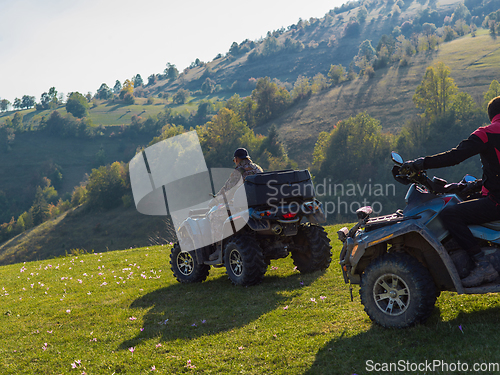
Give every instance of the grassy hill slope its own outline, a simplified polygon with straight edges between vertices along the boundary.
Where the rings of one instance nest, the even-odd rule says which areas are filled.
[[[101,162],[110,163],[117,161],[128,162],[135,154],[136,148],[140,145],[147,145],[151,137],[144,137],[133,139],[122,138],[118,140],[108,137],[112,129],[108,129],[108,135],[94,139],[85,139],[77,138],[63,139],[38,132],[29,132],[16,135],[16,144],[9,153],[1,154],[0,175],[10,177],[1,181],[0,189],[9,195],[18,193],[29,185],[32,179],[39,175],[42,168],[48,163],[52,162],[62,167],[62,187],[59,191],[60,195],[71,191],[82,182],[86,173],[90,173],[92,168],[97,168],[100,164],[97,158],[98,151],[104,149],[104,156]]]
[[[126,208],[122,207],[102,212],[84,212],[80,206],[60,215],[54,219],[47,221],[40,225],[22,233],[6,242],[0,245],[0,265],[58,257],[63,256],[68,253],[101,252],[120,249],[144,246],[152,242],[150,238],[163,237],[167,242],[175,240],[175,235],[169,231],[164,217],[148,216],[138,213],[134,207]]]
[[[402,330],[384,329],[371,323],[359,300],[358,287],[354,286],[354,301],[350,302],[349,291],[334,260],[327,272],[302,275],[295,271],[290,258],[273,261],[261,285],[245,288],[231,286],[224,269],[211,269],[207,282],[191,285],[177,283],[170,272],[168,262],[170,246],[162,246],[55,259],[0,267],[1,342],[0,373],[17,375],[39,373],[62,374],[143,374],[150,373],[171,374],[192,373],[215,374],[332,374],[347,375],[385,372],[367,369],[367,361],[377,364],[399,362],[417,364],[438,360],[447,364],[466,363],[471,373],[492,373],[499,370],[472,371],[473,363],[487,365],[498,361],[500,350],[496,342],[500,329],[498,325],[500,295],[461,295],[445,292],[438,298],[434,312],[425,324]],[[333,259],[338,258],[341,243],[335,240],[337,227],[327,227],[333,246]],[[456,372],[437,366],[432,372],[442,373]],[[409,369],[387,373],[418,373]]]
[[[268,76],[292,85],[300,75],[311,77],[318,73],[327,74],[332,64],[341,64],[347,67],[357,53],[362,41],[371,40],[374,48],[383,34],[390,35],[395,27],[400,26],[406,21],[413,21],[425,10],[437,12],[436,19],[429,21],[441,24],[445,16],[452,14],[459,1],[449,0],[437,2],[432,0],[406,1],[401,7],[399,16],[392,13],[394,2],[390,1],[372,2],[350,2],[342,9],[332,10],[323,17],[300,21],[295,25],[291,25],[285,30],[270,31],[264,40],[240,42],[240,52],[231,50],[224,56],[220,56],[202,66],[189,68],[184,71],[181,79],[171,83],[162,80],[153,86],[147,88],[147,92],[154,93],[177,90],[180,86],[193,90],[198,90],[207,77],[224,87],[229,87],[235,82],[243,85],[248,79]],[[304,45],[302,50],[289,49],[278,51],[267,51],[265,39],[270,37],[274,37],[279,45],[284,46],[287,40]],[[354,33],[346,33],[346,25],[355,20],[359,21],[359,28]],[[367,11],[366,19],[360,22],[358,14],[363,6]]]
[[[473,38],[468,36],[441,45],[439,51],[426,54],[420,54],[413,58],[410,65],[406,67],[395,66],[377,71],[374,78],[370,79],[363,77],[329,89],[316,95],[292,108],[274,122],[279,128],[280,135],[288,147],[290,157],[298,162],[300,167],[308,167],[312,161],[312,152],[320,131],[331,131],[337,122],[365,111],[371,116],[381,121],[382,126],[385,131],[397,133],[405,122],[419,113],[412,100],[416,88],[420,83],[427,67],[438,61],[444,62],[451,70],[451,76],[461,91],[469,93],[478,104],[482,102],[483,94],[488,88],[492,80],[498,78],[498,66],[500,66],[500,40],[490,36],[486,31]],[[271,124],[266,124],[254,130],[264,133]]]

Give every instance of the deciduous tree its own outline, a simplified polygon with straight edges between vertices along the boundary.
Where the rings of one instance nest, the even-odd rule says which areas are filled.
[[[69,97],[66,104],[66,110],[74,116],[78,118],[82,118],[88,115],[88,111],[89,107],[87,99],[83,95],[78,92],[72,92]]]
[[[291,97],[295,100],[300,100],[309,97],[312,93],[312,88],[309,81],[309,78],[305,76],[300,75],[295,82],[293,90],[291,92]]]
[[[261,123],[275,117],[287,108],[291,103],[291,97],[288,91],[283,87],[279,87],[276,83],[272,82],[269,77],[267,77],[258,79],[256,88],[252,92],[251,98],[256,102],[257,106],[255,112],[255,116],[258,123]]]
[[[132,80],[134,84],[134,87],[139,87],[143,85],[143,80],[140,74],[137,74]]]
[[[472,97],[467,93],[463,92],[459,92],[454,98],[453,103],[451,107],[451,111],[455,114],[456,119],[463,120],[474,114],[474,111],[476,107],[476,104]]]
[[[22,98],[22,105],[21,103],[22,108],[26,109],[34,107],[36,102],[35,103],[35,98],[34,96],[24,95]]]
[[[493,80],[490,85],[488,91],[485,92],[483,97],[484,99],[484,108],[486,108],[489,102],[494,98],[500,96],[500,84],[497,80]]]
[[[37,103],[37,110],[40,109],[48,109],[50,104],[50,97],[47,92],[44,92],[41,96],[39,106]]]
[[[133,95],[134,85],[135,84],[131,81],[127,79],[126,79],[120,92],[120,99],[125,99],[125,95],[130,94],[128,95]]]
[[[346,73],[344,67],[340,64],[338,65],[331,65],[328,75],[329,78],[331,82],[335,85],[344,81]]]
[[[417,88],[413,98],[416,107],[424,110],[426,116],[432,117],[442,115],[444,115],[449,108],[458,90],[456,85],[451,77],[449,77],[450,71],[449,67],[445,66],[443,62],[437,62],[434,67],[429,67],[427,68],[421,83]]]
[[[201,87],[202,93],[207,95],[213,93],[214,89],[215,91],[216,82],[208,77],[207,77]]]
[[[172,99],[175,104],[184,104],[189,96],[189,91],[181,88],[173,95]]]
[[[321,91],[327,88],[328,86],[327,80],[325,76],[323,74],[319,73],[313,77],[313,82],[311,86],[313,94]]]
[[[167,65],[166,69],[164,71],[165,75],[166,73],[166,78],[170,80],[174,80],[178,78],[179,74],[179,72],[175,65],[168,62]]]
[[[8,107],[11,105],[10,101],[9,101],[6,99],[2,99],[0,102],[0,110],[3,112],[7,111]]]
[[[86,187],[87,193],[85,198],[86,202],[91,208],[102,209],[109,209],[118,206],[122,201],[122,197],[126,192],[126,186],[127,174],[125,166],[118,162],[116,162],[109,166],[102,166],[97,169],[93,169]]]
[[[157,82],[157,78],[158,79],[156,74],[152,74],[148,77],[148,81],[147,86],[149,86],[153,85]]]
[[[14,109],[21,109],[22,107],[22,103],[21,99],[17,98],[15,98],[14,101],[13,105]]]
[[[229,160],[231,160],[235,149],[239,147],[246,147],[251,153],[252,149],[252,139],[256,137],[248,127],[235,112],[227,108],[222,108],[205,126],[197,129],[203,151],[208,165],[215,167],[220,167],[227,166]]]
[[[119,94],[122,88],[122,85],[119,80],[116,80],[115,84],[113,88],[113,92],[116,94]]]
[[[112,95],[113,95],[111,90],[106,83],[102,83],[100,87],[97,91],[96,94],[96,98],[99,99],[106,100],[112,97]]]
[[[329,134],[322,134],[319,138],[314,151],[316,175],[321,178],[328,176],[333,181],[365,181],[376,175],[376,166],[382,161],[390,150],[390,138],[382,133],[382,129],[379,121],[371,117],[367,113],[363,112],[354,117],[339,122]]]
[[[12,129],[13,127],[14,131],[18,131],[22,130],[23,126],[23,116],[20,112],[16,112],[12,120]]]

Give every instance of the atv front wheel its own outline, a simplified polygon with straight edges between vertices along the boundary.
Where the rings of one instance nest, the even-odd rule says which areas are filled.
[[[264,258],[263,252],[255,238],[248,235],[236,235],[229,240],[224,250],[224,261],[227,273],[232,283],[236,285],[247,286],[256,285],[261,283],[266,272],[267,268]]]
[[[171,251],[170,260],[171,269],[178,282],[185,283],[191,283],[202,282],[208,277],[210,266],[203,264],[198,264],[195,253],[196,251],[182,252],[179,243],[175,243]]]
[[[330,264],[332,256],[330,242],[325,231],[321,226],[309,224],[301,224],[296,238],[295,239],[295,244],[299,246],[299,250],[293,250],[291,255],[294,264],[301,273],[309,273],[326,270]]]
[[[415,258],[405,253],[393,253],[380,256],[367,266],[361,278],[360,295],[364,309],[371,320],[385,327],[393,327],[402,328],[423,322],[431,315],[436,301],[436,288],[429,271]]]

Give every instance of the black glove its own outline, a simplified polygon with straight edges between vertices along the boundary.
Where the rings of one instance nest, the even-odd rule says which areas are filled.
[[[415,160],[405,162],[400,168],[400,174],[404,174],[417,173],[422,170],[424,169],[424,158],[420,158]]]
[[[482,179],[477,179],[477,180],[467,183],[460,183],[462,184],[466,184],[466,186],[461,190],[460,195],[465,198],[473,194],[478,193],[481,191],[482,187]]]
[[[411,183],[411,181],[407,176],[400,173],[400,166],[396,165],[394,165],[391,171],[393,176],[396,181],[404,185],[407,185]]]

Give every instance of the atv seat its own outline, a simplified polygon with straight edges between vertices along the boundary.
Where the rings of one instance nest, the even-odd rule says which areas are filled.
[[[480,224],[485,227],[496,231],[500,231],[500,221],[493,221],[495,222],[484,223],[486,224]]]

